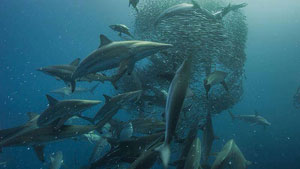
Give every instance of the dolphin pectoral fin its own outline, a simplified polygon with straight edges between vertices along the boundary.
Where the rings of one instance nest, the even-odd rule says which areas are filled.
[[[37,156],[40,161],[45,162],[44,153],[44,147],[46,146],[42,145],[37,145],[33,146],[35,152]]]
[[[118,87],[116,83],[126,72],[127,70],[127,62],[125,63],[126,62],[122,63],[121,62],[118,72],[116,74],[111,76],[110,81],[116,90],[117,88],[118,90]]]
[[[229,92],[228,86],[227,85],[225,81],[222,81],[221,83],[226,91]]]
[[[130,75],[131,75],[132,72],[135,66],[135,61],[132,59],[130,59],[128,63],[127,70],[127,74]]]
[[[119,34],[120,38],[122,36],[122,32],[119,32],[118,36]]]
[[[71,117],[67,116],[65,117],[64,117],[60,119],[59,120],[55,126],[54,129],[57,130],[63,126],[66,121]]]
[[[76,87],[76,83],[74,79],[72,82],[71,80],[71,88],[72,94],[74,92]]]

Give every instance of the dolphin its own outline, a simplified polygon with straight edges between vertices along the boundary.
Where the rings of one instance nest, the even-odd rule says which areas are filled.
[[[102,124],[92,125],[64,125],[58,130],[53,130],[53,125],[50,125],[42,127],[37,127],[37,121],[39,114],[29,113],[30,119],[25,125],[19,127],[8,129],[0,130],[0,149],[3,147],[27,146],[33,146],[34,149],[40,161],[44,162],[45,160],[43,151],[44,147],[44,144],[51,142],[58,141],[62,139],[71,138],[87,133],[93,130],[96,130],[102,127]]]
[[[184,146],[181,153],[179,160],[176,162],[175,161],[175,165],[177,163],[177,165],[176,169],[180,169],[184,168],[185,163],[185,159],[186,160],[192,145],[193,145],[193,141],[196,139],[198,131],[198,125],[196,125],[194,124],[191,128],[186,138],[185,139]]]
[[[151,148],[147,149],[132,163],[128,169],[151,169],[154,164],[156,161],[159,154],[155,149],[160,146],[163,142],[156,142]]]
[[[129,31],[129,29],[126,25],[122,24],[118,24],[114,25],[110,25],[109,27],[113,30],[117,32],[119,32],[119,36],[123,35],[122,34],[122,33],[127,35],[131,37],[132,38],[134,38]]]
[[[192,56],[190,55],[184,60],[182,64],[178,69],[170,85],[169,89],[168,94],[165,111],[166,123],[166,128],[164,144],[156,150],[159,150],[161,154],[161,158],[163,162],[164,167],[167,168],[170,158],[171,153],[170,148],[170,144],[174,137],[177,124],[183,103],[187,93],[187,89],[188,87],[191,74],[192,60]]]
[[[47,109],[42,112],[37,121],[38,126],[42,127],[50,124],[57,120],[59,120],[55,128],[58,129],[70,118],[79,114],[87,109],[100,103],[102,102],[98,100],[84,100],[74,99],[59,101],[49,95],[46,95],[47,99],[48,99],[49,105]]]
[[[206,122],[202,129],[203,131],[203,140],[202,138],[203,144],[203,163],[204,165],[208,165],[208,161],[211,151],[213,143],[214,140],[217,139],[217,138],[214,133],[212,121],[211,115],[212,114],[208,113],[206,118]]]
[[[201,143],[199,138],[197,138],[199,137],[195,138],[193,142],[191,147],[190,148],[187,158],[185,161],[184,169],[202,169],[200,162],[201,158]]]
[[[46,74],[54,77],[58,80],[62,80],[63,81],[67,84],[70,84],[71,86],[75,86],[75,79],[72,79],[72,74],[80,62],[80,58],[77,58],[69,64],[61,65],[48,66],[39,68],[37,70],[42,72]]]
[[[233,119],[238,119],[249,123],[263,126],[264,128],[271,125],[271,123],[264,118],[265,117],[259,116],[257,111],[256,110],[254,115],[234,115],[230,110],[229,113],[232,119],[235,120]]]
[[[237,5],[229,5],[221,10],[216,12],[217,13],[212,13],[209,11],[201,7],[200,6],[198,3],[193,0],[192,0],[192,4],[186,3],[182,3],[171,7],[162,12],[156,19],[154,23],[155,28],[163,19],[164,19],[172,17],[178,15],[183,15],[186,13],[193,11],[197,11],[203,14],[208,18],[214,20],[222,19],[223,17],[231,11],[236,10],[244,7],[248,5],[245,3]]]
[[[51,156],[50,157],[50,162],[51,160],[50,169],[60,169],[64,161],[63,160],[63,155],[61,151],[59,151],[53,154],[55,155]]]
[[[222,71],[216,71],[214,72],[209,74],[204,81],[204,87],[206,91],[206,96],[208,99],[208,94],[212,86],[217,84],[221,83],[227,92],[229,90],[225,81],[226,76],[227,78],[227,73]]]
[[[129,41],[116,41],[114,42],[110,40],[105,36],[101,34],[100,39],[101,43],[98,49],[97,49],[87,56],[79,65],[76,69],[72,76],[72,79],[76,79],[84,76],[88,74],[94,73],[119,67],[120,72],[125,69],[130,75],[133,70],[135,63],[140,60],[146,57],[154,54],[163,49],[171,48],[173,45],[169,44],[161,43],[146,41],[139,41],[135,40]],[[72,88],[73,92],[75,88]]]
[[[105,75],[100,73],[96,73],[88,74],[79,78],[75,79],[76,80],[72,79],[72,75],[76,69],[80,61],[79,57],[69,64],[61,65],[57,65],[42,67],[37,69],[37,71],[40,71],[46,74],[56,78],[57,80],[61,80],[65,82],[64,83],[68,85],[68,86],[71,85],[71,88],[75,88],[76,84],[76,81],[88,81],[86,82],[98,81],[102,83],[106,82],[104,81],[110,81],[115,87],[114,83],[123,75],[123,72],[120,72],[113,76],[109,77]]]
[[[158,120],[154,118],[137,118],[139,119],[135,119],[129,122],[131,122],[132,123],[134,132],[140,133],[143,134],[150,134],[163,131],[165,130],[165,123],[162,121]]]
[[[153,146],[153,143],[157,143],[163,140],[163,133],[161,132],[162,133],[158,133],[146,136],[142,136],[137,138],[133,138],[129,140],[123,141],[117,141],[113,139],[107,138],[107,140],[113,147],[110,151],[110,152],[100,159],[90,164],[89,168],[91,169],[95,169],[99,167],[100,166],[104,166],[107,164],[112,163],[116,164],[120,161],[131,163],[135,161],[143,152]]]
[[[228,168],[235,169],[247,169],[248,165],[252,164],[251,163],[250,161],[247,161],[237,145],[236,144],[233,139],[231,139],[225,144],[221,152],[219,152],[211,168],[212,169],[224,169]]]
[[[71,88],[67,87],[62,87],[64,88],[61,88],[50,91],[52,93],[61,95],[62,97],[69,96],[72,94]],[[79,94],[89,92],[92,94],[94,94],[95,89],[98,87],[99,83],[97,84],[91,88],[90,89],[77,87],[74,92],[74,94]]]
[[[139,2],[139,0],[129,0],[129,7],[132,5],[137,12],[139,12],[137,6],[137,5]]]
[[[138,100],[142,93],[142,90],[136,90],[138,91],[134,91],[123,93],[124,94],[119,94],[113,97],[111,97],[107,95],[103,95],[105,99],[105,103],[97,113],[93,119],[86,118],[82,116],[81,117],[86,119],[93,123],[97,121],[102,121],[100,120],[106,119],[106,123],[117,113],[119,109],[128,104]],[[107,117],[109,116],[110,118]]]

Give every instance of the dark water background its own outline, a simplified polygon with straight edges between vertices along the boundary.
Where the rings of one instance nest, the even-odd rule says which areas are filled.
[[[133,17],[130,13],[134,11],[128,7],[128,0],[0,0],[0,129],[12,127],[22,124],[27,120],[26,112],[35,112],[39,113],[44,110],[47,104],[45,94],[51,90],[65,86],[62,82],[58,82],[51,77],[36,71],[35,69],[42,66],[68,63],[77,57],[84,58],[99,45],[99,34],[102,33],[115,40],[119,40],[118,36],[107,27],[111,24],[120,23],[133,27]],[[248,160],[255,162],[249,169],[300,169],[300,111],[294,108],[292,98],[297,88],[300,84],[300,2],[296,0],[283,1],[279,0],[247,0],[249,5],[244,9],[248,20],[249,32],[246,52],[247,60],[245,67],[247,78],[244,82],[244,95],[242,101],[235,106],[231,111],[241,114],[253,114],[255,109],[273,124],[265,130],[258,126],[253,126],[240,122],[232,122],[227,112],[214,117],[215,132],[221,139],[215,142],[215,151],[219,150],[228,139],[234,138]],[[62,150],[64,154],[64,160],[67,168],[76,168],[87,161],[93,146],[87,142],[81,141],[66,140],[47,145],[45,151],[47,158],[50,153]],[[47,165],[38,161],[32,149],[25,147],[16,147],[12,148],[5,148],[0,155],[0,161],[8,161],[7,168],[32,169],[47,168]],[[101,93],[111,94],[115,92],[109,84],[99,86],[95,95],[85,95],[89,99],[102,99]],[[94,84],[87,83],[80,86],[90,87]],[[91,112],[95,111],[100,107],[94,107]]]

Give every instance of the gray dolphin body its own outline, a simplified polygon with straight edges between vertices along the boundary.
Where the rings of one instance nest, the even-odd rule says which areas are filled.
[[[67,87],[65,87],[57,89],[50,91],[52,93],[61,95],[62,97],[69,96],[73,94],[80,94],[90,92],[92,94],[94,94],[94,90],[98,87],[99,84],[97,84],[91,88],[90,89],[86,88],[77,87],[73,93],[72,94],[71,88]]]
[[[53,156],[50,156],[50,162],[51,160],[50,168],[48,169],[60,169],[63,163],[63,155],[61,151],[56,152]]]
[[[186,96],[187,90],[188,87],[191,74],[192,58],[192,56],[188,56],[176,72],[175,76],[172,81],[169,88],[168,94],[165,111],[166,121],[166,128],[164,144],[160,147],[159,151],[161,152],[161,158],[163,162],[164,167],[167,168],[170,158],[171,153],[170,148],[169,146],[174,137],[177,124],[183,103]]]
[[[75,137],[89,132],[97,129],[100,127],[93,125],[64,125],[58,130],[53,130],[53,124],[43,127],[38,127],[37,122],[39,115],[31,113],[28,113],[30,120],[25,124],[21,126],[9,129],[0,130],[0,149],[3,147],[27,146],[33,146],[36,153],[39,159],[44,162],[45,161],[44,156],[43,150],[44,148],[44,144],[47,143],[60,140],[62,139]]]
[[[235,140],[229,140],[224,146],[221,152],[219,152],[213,164],[211,169],[225,169],[229,168],[234,169],[247,169],[248,165],[252,164],[251,163],[251,162],[246,160],[243,154],[240,150],[239,148],[234,141]]]
[[[99,167],[100,166],[104,166],[107,164],[111,163],[115,164],[121,161],[122,162],[126,162],[131,163],[135,161],[139,156],[147,150],[147,148],[153,146],[153,143],[157,143],[162,142],[163,138],[163,133],[158,133],[147,136],[144,136],[124,141],[116,142],[109,139],[108,140],[111,144],[112,145],[117,145],[115,146],[110,151],[110,152],[100,159],[90,164],[89,169],[95,169]]]
[[[206,79],[204,81],[204,87],[206,91],[206,95],[208,99],[208,94],[212,86],[213,86],[220,83],[220,85],[221,83],[227,92],[229,90],[225,81],[226,76],[227,78],[227,73],[222,71],[216,71],[208,75]]]
[[[101,101],[95,100],[83,100],[75,99],[59,101],[52,97],[48,95],[46,95],[49,102],[49,107],[43,112],[42,112],[37,121],[38,126],[42,127],[50,124],[54,122],[55,121],[59,120],[56,126],[55,127],[57,130],[61,126],[70,118],[76,115],[78,115],[82,112],[89,108],[98,104],[102,102]]]
[[[118,111],[120,109],[124,106],[139,99],[139,98],[142,93],[141,89],[136,91],[128,92],[114,96],[115,97],[110,97],[106,95],[104,95],[105,99],[105,103],[97,113],[92,121],[93,123],[98,120],[101,121],[104,119],[109,120],[105,122],[108,122],[110,119],[106,117],[108,116],[112,118]]]
[[[120,67],[120,70],[126,69],[129,74],[133,71],[135,63],[140,60],[146,57],[156,53],[162,49],[166,49],[172,47],[172,45],[168,44],[146,41],[116,41],[114,42],[110,40],[104,35],[100,35],[101,45],[81,62],[75,71],[72,76],[73,80],[79,78],[89,74],[111,69],[115,68]]]
[[[62,65],[57,65],[42,67],[38,69],[37,70],[42,72],[46,74],[56,78],[57,80],[61,80],[65,82],[66,84],[71,85],[71,88],[75,88],[76,84],[76,81],[85,81],[89,82],[96,81],[102,82],[109,81],[113,83],[116,81],[120,75],[118,74],[114,76],[110,77],[108,77],[100,73],[95,73],[86,75],[82,77],[76,79],[72,79],[72,75],[76,69],[80,61],[79,57],[72,62],[73,63]]]
[[[185,162],[184,169],[202,169],[200,162],[201,158],[201,142],[199,138],[197,137],[193,142],[191,147],[190,148],[187,158]]]
[[[134,38],[129,31],[129,28],[125,25],[121,24],[118,24],[114,25],[110,25],[109,27],[113,30],[117,32],[119,32],[119,36],[123,35],[122,34],[122,33],[127,35],[131,37],[132,38]]]
[[[216,138],[215,134],[214,133],[213,127],[212,120],[210,113],[209,112],[206,118],[206,122],[203,128],[203,164],[206,165],[208,164],[208,160],[210,155],[213,143],[213,142]]]
[[[240,120],[253,124],[260,125],[264,127],[270,126],[272,124],[264,118],[265,117],[259,116],[257,112],[253,115],[234,115],[230,110],[229,113],[231,117],[233,120],[236,119]]]
[[[212,13],[209,11],[203,8],[202,9],[198,3],[193,0],[192,0],[192,4],[186,3],[182,3],[171,7],[162,12],[156,19],[154,23],[155,28],[158,24],[160,22],[164,19],[172,17],[178,15],[183,15],[186,13],[193,11],[198,11],[203,14],[208,18],[214,20],[221,19],[227,14],[231,11],[236,10],[240,8],[244,7],[248,4],[242,3],[244,4],[234,5],[229,5],[221,10],[216,12],[217,13]]]

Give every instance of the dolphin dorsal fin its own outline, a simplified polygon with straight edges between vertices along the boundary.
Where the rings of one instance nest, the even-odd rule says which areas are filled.
[[[49,95],[46,95],[47,98],[50,106],[55,106],[53,105],[57,104],[58,100]]]
[[[200,6],[195,0],[191,0],[191,4],[192,3],[194,7],[199,8],[200,8]]]
[[[80,58],[78,58],[74,60],[69,64],[73,66],[78,66],[80,62]]]
[[[109,44],[113,42],[112,40],[108,39],[105,35],[101,34],[100,37],[100,44],[99,48]]]
[[[111,98],[110,96],[103,94],[104,98],[105,98],[105,102],[110,102]]]
[[[31,120],[35,118],[35,117],[39,115],[36,113],[31,112],[27,112],[27,116],[29,117],[29,120]]]

